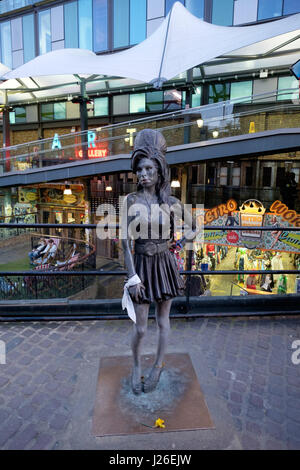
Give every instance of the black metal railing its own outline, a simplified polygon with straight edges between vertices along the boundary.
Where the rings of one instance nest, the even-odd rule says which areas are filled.
[[[13,292],[18,292],[20,299],[37,300],[42,300],[48,297],[44,294],[50,290],[54,291],[61,298],[67,298],[75,292],[81,291],[91,284],[94,276],[121,276],[126,277],[127,271],[123,269],[90,269],[82,264],[71,270],[56,270],[52,269],[23,271],[0,271],[0,299],[5,300],[14,299]],[[284,270],[222,270],[206,271],[197,269],[192,271],[191,256],[187,256],[187,269],[179,273],[185,276],[187,281],[186,286],[185,299],[181,304],[179,310],[186,318],[195,316],[191,311],[191,295],[190,286],[191,276],[199,275],[206,276],[264,274],[268,273],[273,275],[288,274],[296,275],[300,270],[282,269]],[[100,224],[27,224],[1,223],[0,228],[13,229],[18,225],[18,228],[37,229],[49,229],[53,228],[66,229],[86,229],[95,230]],[[235,226],[234,231],[279,231],[300,232],[300,227],[277,227],[271,226],[257,227]],[[233,227],[226,226],[207,225],[203,227],[203,231],[232,231]],[[109,316],[95,313],[88,315],[84,315],[84,319],[100,318],[127,318],[126,314],[121,315],[119,314]],[[98,299],[93,302],[96,309],[107,301],[107,299]],[[291,310],[293,314],[300,312],[299,298],[297,295],[296,306]],[[10,315],[4,315],[0,313],[0,319],[7,321]],[[67,315],[68,319],[80,318],[80,315]],[[101,225],[102,228],[120,228],[117,226]],[[25,316],[19,315],[18,318],[26,319]],[[61,318],[66,318],[63,314]],[[88,265],[91,267],[94,263]]]

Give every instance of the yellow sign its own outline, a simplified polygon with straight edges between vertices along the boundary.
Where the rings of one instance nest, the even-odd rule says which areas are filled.
[[[257,132],[255,130],[255,125],[254,121],[251,121],[250,124],[249,129],[249,133],[253,133]]]

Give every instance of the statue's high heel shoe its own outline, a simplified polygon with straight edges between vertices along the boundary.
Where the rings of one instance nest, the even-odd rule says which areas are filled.
[[[164,363],[162,366],[154,365],[149,375],[145,380],[143,385],[143,389],[144,393],[148,393],[154,391],[156,388],[160,378],[160,376],[164,368]]]

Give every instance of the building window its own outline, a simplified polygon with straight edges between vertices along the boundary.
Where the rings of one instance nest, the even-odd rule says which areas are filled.
[[[169,111],[181,109],[182,105],[182,93],[175,89],[174,90],[170,90],[164,91],[164,109],[165,111]]]
[[[53,111],[55,120],[61,120],[66,119],[66,106],[65,102],[60,102],[62,103],[54,103]]]
[[[48,52],[51,51],[51,27],[50,22],[51,24],[50,15],[50,10],[45,10],[40,12],[39,12],[38,16],[39,24],[39,54],[43,54]]]
[[[283,13],[284,15],[289,14],[300,12],[300,4],[299,0],[284,0]]]
[[[125,47],[129,45],[129,0],[114,0],[114,48]]]
[[[258,20],[260,20],[281,16],[282,14],[282,0],[259,0],[258,9]]]
[[[108,114],[108,97],[102,97],[100,98],[95,98],[94,101],[94,116],[107,116]]]
[[[218,83],[209,86],[209,104],[224,101],[229,100],[230,94],[230,84],[228,83]]]
[[[26,121],[26,111],[25,107],[16,107],[15,109],[14,107],[15,119],[15,123],[25,123]]]
[[[12,68],[12,54],[11,33],[11,26],[10,21],[6,21],[6,22],[1,23],[0,27],[1,35],[1,55],[2,59],[1,59],[3,64],[10,68]]]
[[[148,19],[158,18],[164,16],[165,8],[165,0],[147,0],[147,19],[150,20]]]
[[[253,168],[252,166],[248,166],[246,167],[245,180],[245,185],[248,186],[252,186],[253,184]]]
[[[252,91],[253,83],[252,81],[242,81],[240,82],[232,82],[231,84],[230,95],[230,99],[238,100],[238,102],[251,102],[251,98],[250,100],[244,99],[242,98],[248,97],[252,95]]]
[[[146,93],[146,111],[149,112],[154,112],[161,111],[163,108],[163,92],[161,91],[158,91],[154,92],[150,92]]]
[[[146,38],[146,0],[130,0],[130,46],[141,42]]]
[[[53,8],[51,8],[51,40],[52,42],[63,41],[64,39],[64,12],[63,5],[60,5]]]
[[[64,4],[64,18],[65,40],[65,48],[78,48],[78,16],[77,1],[73,2]]]
[[[185,5],[188,10],[194,15],[202,19],[203,19],[204,15],[204,0],[185,0]]]
[[[243,24],[245,23],[256,22],[257,18],[257,16],[258,0],[235,0],[234,5],[234,25]]]
[[[265,187],[271,187],[272,168],[273,167],[263,167],[262,182],[262,186]]]
[[[184,4],[184,0],[166,0],[165,7],[165,13],[166,17],[167,15],[171,9],[173,5],[176,1],[180,1],[183,5]]]
[[[233,24],[233,8],[234,0],[213,0],[212,11],[212,23],[215,24],[219,25],[228,26]]]
[[[117,96],[113,96],[113,113],[114,115],[127,114],[129,113],[129,95],[115,95]]]
[[[41,117],[43,121],[47,121],[55,119],[54,118],[54,108],[53,103],[48,103],[50,104],[42,104],[41,107]]]
[[[107,15],[108,10],[107,7],[107,0],[93,0],[93,25],[94,41],[94,45],[93,50],[96,52],[100,52],[108,49],[108,27],[107,20],[108,22]]]
[[[134,94],[130,95],[130,113],[136,113],[145,112],[145,93],[137,93],[139,94]]]
[[[93,11],[92,4],[92,0],[78,0],[78,6],[79,28],[79,48],[91,50],[93,49],[93,34],[92,9]]]
[[[297,79],[295,77],[291,76],[286,76],[288,77],[279,77],[278,80],[278,93],[277,100],[288,100],[299,99],[299,83]],[[293,91],[289,92],[287,91],[286,93],[282,92],[280,94],[280,90],[287,90],[289,89],[294,89]]]
[[[35,33],[34,20],[34,16],[35,15],[31,14],[30,15],[26,15],[22,17],[23,25],[23,37],[24,57],[24,61],[25,63],[30,60],[32,60],[35,56],[36,55],[35,50]]]
[[[196,87],[196,93],[193,93],[192,96],[192,107],[197,107],[201,105],[202,91],[202,87]]]

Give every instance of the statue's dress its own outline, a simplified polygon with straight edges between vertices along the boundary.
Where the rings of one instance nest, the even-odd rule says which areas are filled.
[[[134,262],[137,275],[138,275],[145,287],[145,291],[142,289],[142,298],[139,303],[150,303],[154,301],[160,302],[184,295],[184,282],[178,270],[174,255],[169,250],[169,244],[171,232],[169,218],[161,216],[152,223],[152,233],[151,230],[151,218],[149,209],[148,214],[148,219],[143,221],[148,225],[148,239],[137,238],[135,242]],[[163,238],[167,232],[169,237]]]

